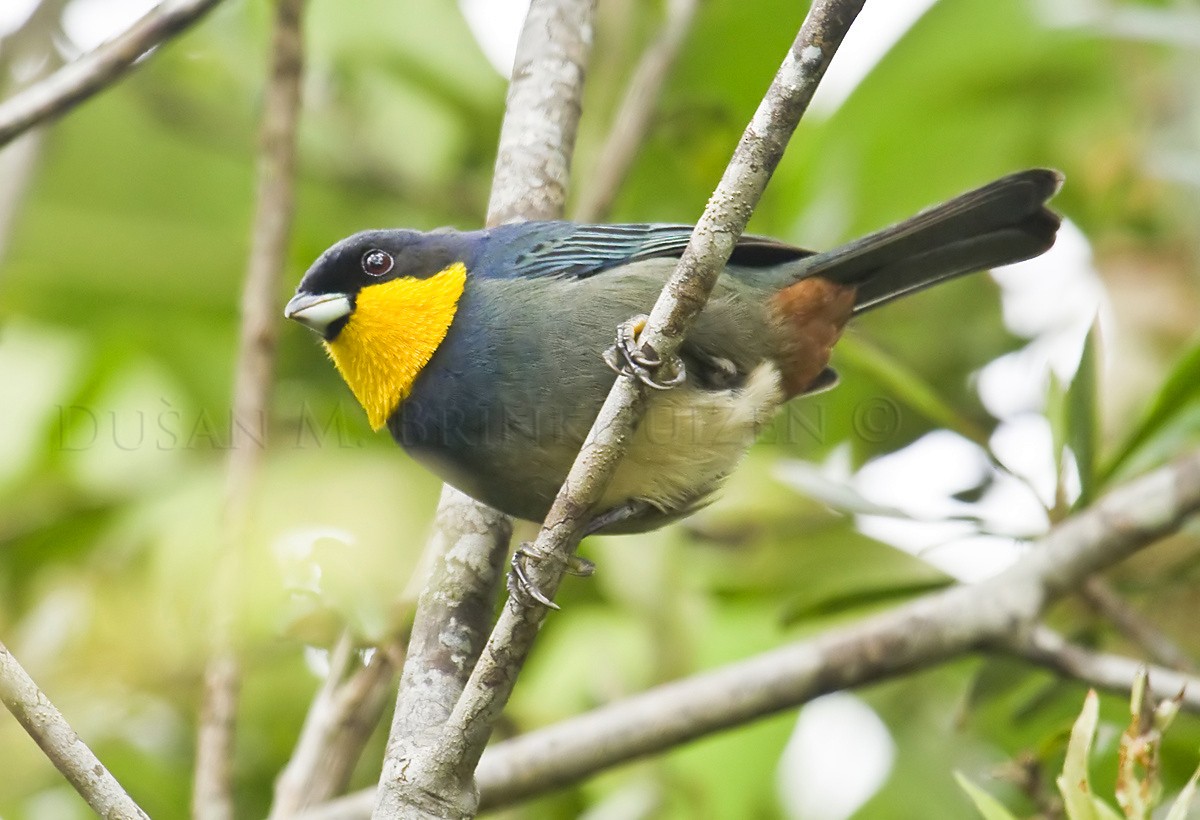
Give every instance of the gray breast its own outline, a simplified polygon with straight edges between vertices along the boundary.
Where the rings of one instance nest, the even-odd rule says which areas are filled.
[[[447,338],[418,378],[410,397],[388,422],[392,434],[405,449],[449,483],[492,506],[522,518],[540,520],[545,515],[615,378],[600,355],[612,342],[617,325],[634,314],[648,311],[674,265],[673,260],[656,260],[631,270],[617,270],[583,280],[525,279],[478,279],[470,282]],[[702,316],[684,352],[690,366],[699,371],[705,360],[742,378],[765,358],[769,344],[760,293],[738,283],[725,281]],[[702,390],[731,389],[733,382],[707,383],[698,371],[691,386]],[[710,459],[712,451],[695,449],[696,456]]]

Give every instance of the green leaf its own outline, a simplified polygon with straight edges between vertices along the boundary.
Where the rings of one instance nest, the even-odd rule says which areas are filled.
[[[1097,796],[1092,795],[1092,807],[1098,820],[1127,820],[1114,809],[1106,802]]]
[[[1011,813],[999,800],[986,791],[976,785],[960,772],[956,770],[955,777],[959,785],[972,801],[984,820],[1016,820],[1016,816]]]
[[[912,520],[913,516],[898,507],[881,504],[866,497],[848,481],[829,475],[821,466],[799,460],[788,460],[781,463],[775,470],[781,481],[813,500],[823,504],[838,512],[856,515],[875,515]]]
[[[918,374],[900,361],[859,337],[844,337],[839,344],[838,350],[843,359],[868,374],[893,393],[895,397],[934,423],[956,432],[987,450],[989,449],[989,432],[965,416],[942,398],[932,386]]]
[[[879,503],[869,499],[848,481],[832,476],[820,466],[802,460],[786,460],[776,468],[776,474],[781,481],[814,501],[821,503],[838,512],[853,515],[866,515],[890,517],[908,521],[962,521],[982,527],[983,523],[979,517],[967,514],[939,516],[935,519],[927,516],[917,515],[898,507]]]
[[[1186,820],[1192,803],[1195,799],[1198,781],[1200,781],[1200,768],[1197,768],[1174,802],[1165,820]]]
[[[806,600],[801,604],[792,606],[784,613],[784,622],[790,624],[809,618],[838,616],[889,603],[898,603],[926,593],[937,591],[953,585],[955,581],[950,578],[932,578],[928,579],[916,579],[884,586],[866,586],[812,600]]]
[[[1144,447],[1149,443],[1177,416],[1200,397],[1200,341],[1196,341],[1174,365],[1138,423],[1112,457],[1097,474],[1095,484],[1098,488],[1117,475],[1126,464]]]
[[[960,714],[957,720],[962,721],[974,713],[984,710],[1003,699],[1012,697],[1016,693],[1029,685],[1030,677],[1028,666],[1023,662],[1004,656],[984,657],[971,675],[959,708]],[[1012,709],[1006,709],[1006,717]]]
[[[1055,467],[1059,483],[1061,484],[1064,464],[1064,450],[1067,445],[1068,431],[1066,387],[1053,370],[1051,370],[1046,394],[1044,414],[1050,424]]]
[[[1074,455],[1082,492],[1076,503],[1076,507],[1084,507],[1089,503],[1095,488],[1095,466],[1098,435],[1098,415],[1097,410],[1098,390],[1099,323],[1098,317],[1093,323],[1086,337],[1077,371],[1065,395],[1066,431],[1066,443]],[[1063,481],[1061,466],[1058,480]]]
[[[1064,800],[1064,806],[1068,820],[1124,820],[1113,808],[1092,792],[1089,777],[1089,760],[1099,718],[1099,700],[1095,690],[1089,690],[1082,711],[1073,725],[1061,775],[1055,781]]]
[[[1063,798],[1067,816],[1072,820],[1099,820],[1100,816],[1097,811],[1091,790],[1088,771],[1090,753],[1098,722],[1099,701],[1095,690],[1089,690],[1083,708],[1072,728],[1062,772],[1055,781]]]

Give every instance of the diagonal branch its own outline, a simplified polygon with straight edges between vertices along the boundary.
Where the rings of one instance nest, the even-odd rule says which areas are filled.
[[[737,148],[676,269],[655,306],[640,340],[666,358],[673,354],[705,301],[779,160],[820,79],[864,0],[817,0]],[[540,532],[532,551],[550,558],[529,566],[532,584],[550,596],[557,590],[587,515],[619,461],[644,405],[642,391],[633,379],[617,379]],[[426,763],[436,769],[430,779],[444,782],[474,770],[492,727],[506,703],[547,611],[541,606],[527,606],[511,595],[482,655],[442,734],[441,745]]]
[[[447,486],[443,490],[429,551],[433,555],[430,576],[419,599],[381,776],[376,816],[394,817],[415,805],[427,812],[456,816],[473,812],[476,800],[469,773],[437,784],[423,782],[412,761],[426,758],[458,700],[486,639],[512,527],[510,519]],[[493,225],[520,219],[549,219],[562,217],[579,116],[585,69],[590,51],[595,0],[533,0],[518,46],[500,137],[487,223]]]
[[[58,117],[118,80],[152,49],[185,30],[216,6],[220,0],[167,0],[146,14],[122,34],[0,103],[0,147],[6,144],[27,130],[47,120]]]
[[[1064,636],[1045,626],[1038,626],[1026,634],[1017,636],[1001,648],[1015,656],[1047,668],[1065,677],[1080,681],[1091,687],[1119,694],[1127,694],[1139,669],[1148,666],[1143,661],[1114,654],[1094,651],[1068,641]],[[1149,666],[1150,678],[1157,691],[1170,693],[1182,691],[1181,708],[1194,713],[1200,713],[1200,678],[1177,670],[1160,666]]]
[[[61,36],[61,19],[67,0],[40,0],[27,20],[15,30],[0,38],[0,85],[6,92],[15,79],[15,66],[20,65],[38,65],[31,82],[41,79],[60,67],[62,59],[54,41]],[[35,177],[42,151],[44,134],[36,128],[23,133],[23,138],[9,145],[0,144],[0,267],[3,263],[19,209]]]
[[[419,756],[451,712],[485,639],[512,527],[510,519],[446,485],[443,490],[434,525],[434,533],[425,551],[432,559],[432,566],[418,601],[383,764],[379,792],[381,807],[399,800],[408,782],[405,774],[411,758]]]
[[[242,303],[242,323],[233,393],[231,445],[227,470],[224,505],[224,537],[217,556],[217,576],[213,587],[212,652],[205,671],[191,811],[196,818],[224,820],[233,816],[232,758],[240,669],[232,638],[240,592],[241,550],[249,529],[257,481],[263,456],[279,322],[278,300],[294,208],[295,137],[300,112],[303,59],[302,19],[305,0],[277,0],[272,48],[272,61],[262,118],[257,203]]]
[[[4,645],[0,643],[0,699],[53,763],[94,811],[102,817],[123,820],[148,820],[148,816],[132,799],[69,725],[64,717],[37,686]]]
[[[267,820],[277,820],[291,816],[306,803],[306,786],[317,770],[325,748],[331,743],[341,716],[336,709],[337,693],[355,658],[352,633],[345,629],[328,655],[328,672],[309,709],[289,761],[276,779],[273,800]]]
[[[377,648],[365,664],[359,665],[352,636],[347,630],[330,653],[328,675],[313,700],[290,759],[276,780],[274,798],[267,820],[279,820],[293,816],[305,807],[321,803],[344,791],[365,746],[379,722],[386,704],[389,687],[399,666],[403,639]]]
[[[1092,577],[1079,588],[1079,596],[1096,612],[1107,619],[1124,635],[1144,652],[1147,657],[1160,664],[1178,671],[1191,672],[1196,670],[1196,664],[1179,645],[1120,596],[1107,581],[1099,577]]]

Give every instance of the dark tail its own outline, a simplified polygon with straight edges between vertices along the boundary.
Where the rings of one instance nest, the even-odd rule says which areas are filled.
[[[1039,255],[1052,246],[1062,218],[1043,204],[1059,190],[1063,179],[1061,173],[1045,169],[1032,169],[1015,173],[926,210],[909,219],[832,250],[802,259],[798,278],[817,276],[857,287],[854,312],[859,313],[959,275],[1025,260]]]

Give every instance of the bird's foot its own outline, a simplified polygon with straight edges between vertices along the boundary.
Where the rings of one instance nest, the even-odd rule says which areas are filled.
[[[540,550],[531,542],[523,542],[513,553],[507,585],[509,593],[527,603],[536,602],[551,609],[561,610],[533,581],[528,570],[529,564],[549,561],[556,562],[564,560]],[[592,575],[595,569],[594,562],[576,555],[572,555],[566,559],[565,571],[576,576],[585,577]]]
[[[659,390],[667,390],[682,384],[686,379],[685,366],[676,354],[663,359],[653,347],[638,343],[638,337],[644,329],[648,320],[647,315],[638,315],[622,323],[618,328],[615,343],[604,352],[604,361],[617,373],[637,380],[651,388]]]
[[[651,511],[652,505],[647,501],[640,499],[632,499],[594,516],[583,528],[581,539],[599,533],[609,527],[622,523]]]

